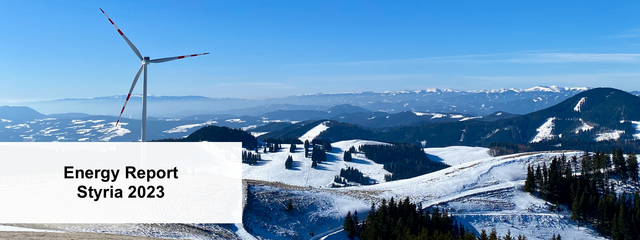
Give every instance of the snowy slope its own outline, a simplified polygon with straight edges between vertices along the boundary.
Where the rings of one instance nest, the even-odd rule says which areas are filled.
[[[319,124],[300,137],[299,140],[303,142],[307,141],[311,142],[314,139],[322,132],[328,129],[327,123],[329,123],[329,121],[327,121],[320,124]]]
[[[479,147],[451,146],[453,147],[435,148],[425,148],[424,151],[431,160],[436,161],[440,161],[446,164],[453,166],[471,161],[487,158],[490,158],[489,152],[488,148]]]
[[[539,127],[536,131],[538,132],[530,142],[531,143],[535,143],[540,142],[546,140],[552,139],[556,136],[553,133],[555,116],[551,118],[548,118],[546,122]]]
[[[496,228],[499,234],[503,235],[509,230],[514,234],[524,234],[529,239],[550,239],[553,234],[561,234],[563,239],[599,239],[594,231],[577,226],[568,219],[570,215],[567,211],[557,214],[549,211],[544,202],[520,190],[526,177],[526,166],[550,161],[554,156],[559,157],[562,153],[531,153],[483,159],[464,163],[436,172],[410,179],[389,182],[371,186],[353,187],[340,190],[344,191],[353,190],[368,191],[382,198],[394,197],[399,198],[409,197],[413,202],[421,202],[425,207],[437,205],[448,208],[454,212],[454,216],[470,224],[478,230]],[[566,152],[566,156],[580,155],[580,152]]]
[[[327,153],[327,161],[323,162],[315,169],[311,168],[311,158],[305,158],[302,144],[297,144],[297,150],[293,153],[289,153],[290,144],[282,144],[283,149],[276,153],[261,153],[262,161],[255,165],[243,165],[243,179],[261,180],[272,182],[279,182],[291,185],[297,186],[328,187],[333,181],[335,176],[339,174],[341,169],[344,169],[350,166],[358,169],[366,175],[378,182],[384,182],[384,175],[390,173],[383,169],[383,165],[375,163],[365,157],[363,153],[352,154],[353,158],[352,162],[343,162],[343,152],[348,150],[352,145],[357,149],[360,145],[367,144],[384,144],[379,142],[360,140],[350,140],[338,142],[332,144],[332,151]],[[293,169],[289,170],[285,170],[285,160],[290,154],[294,159]]]
[[[549,206],[543,201],[520,190],[526,176],[526,166],[550,161],[554,156],[559,157],[562,153],[556,152],[532,153],[486,158],[486,152],[480,148],[453,148],[427,149],[430,154],[441,157],[442,161],[457,165],[440,171],[409,179],[381,183],[376,185],[329,189],[308,188],[293,190],[289,187],[275,188],[253,188],[252,195],[259,196],[259,201],[249,200],[251,207],[245,210],[245,223],[251,233],[270,239],[307,239],[344,240],[345,236],[338,226],[342,221],[335,219],[348,210],[358,210],[362,218],[371,202],[376,202],[393,197],[397,199],[408,197],[414,202],[420,202],[424,207],[435,206],[446,208],[461,222],[471,225],[477,230],[496,228],[499,234],[504,235],[509,229],[513,235],[522,234],[529,239],[550,239],[553,234],[560,234],[563,239],[603,239],[591,229],[579,227],[570,220],[570,213],[566,210],[559,213],[548,211]],[[274,207],[274,198],[283,201],[290,198],[302,208],[303,213],[282,214],[281,207]],[[583,154],[580,152],[564,152],[569,157]],[[482,159],[472,160],[465,152]],[[338,144],[345,147],[351,144],[346,141]],[[312,231],[316,237],[305,234]],[[270,211],[259,211],[269,207]],[[271,214],[274,210],[277,214]]]

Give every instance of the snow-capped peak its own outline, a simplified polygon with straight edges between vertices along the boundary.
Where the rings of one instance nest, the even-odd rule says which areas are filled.
[[[560,88],[557,86],[553,85],[549,87],[543,86],[538,86],[523,90],[526,92],[532,92],[536,91],[543,92],[560,92]]]

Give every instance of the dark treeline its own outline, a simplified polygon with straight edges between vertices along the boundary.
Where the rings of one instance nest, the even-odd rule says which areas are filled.
[[[383,164],[385,170],[391,172],[391,175],[385,176],[385,180],[389,181],[409,178],[440,170],[450,166],[439,162],[431,161],[422,150],[420,147],[412,144],[401,144],[387,145],[369,145],[369,144],[360,146],[360,151],[365,153],[366,157],[379,164]]]
[[[258,153],[246,152],[248,151],[243,151],[242,154],[242,163],[245,163],[251,165],[257,164],[258,161],[261,160],[261,155]]]
[[[267,143],[267,145],[265,147],[265,153],[268,152],[273,153],[277,152],[282,149],[282,148],[281,144],[277,143]]]
[[[316,145],[321,145],[325,151],[331,151],[332,149],[331,143],[329,141],[317,138],[312,140],[311,144]]]
[[[524,190],[540,197],[550,202],[569,205],[572,214],[571,218],[579,223],[589,223],[601,234],[610,237],[614,240],[640,240],[640,199],[638,192],[632,193],[615,193],[614,184],[631,183],[638,184],[638,164],[634,153],[630,153],[625,157],[620,147],[611,154],[600,151],[591,156],[586,151],[580,162],[575,156],[568,161],[564,155],[559,158],[554,158],[548,167],[545,162],[542,166],[529,166],[525,183]]]
[[[341,175],[334,177],[334,182],[343,184],[348,185],[350,181],[351,182],[353,183],[357,183],[361,185],[370,185],[371,183],[370,178],[366,176],[356,168],[349,167],[346,169],[341,169],[340,174]]]
[[[247,132],[243,130],[239,129],[234,129],[227,127],[216,126],[210,125],[212,126],[206,126],[194,132],[185,138],[178,139],[172,138],[173,139],[152,140],[155,142],[198,142],[202,141],[217,142],[242,142],[242,147],[248,149],[255,149],[257,146],[257,139]]]
[[[299,144],[303,144],[301,143],[303,142],[296,138],[267,138],[262,140],[265,142],[280,144],[293,144],[291,143]]]
[[[410,203],[408,197],[403,201],[395,202],[392,197],[388,202],[384,198],[378,208],[372,204],[368,217],[361,222],[358,219],[357,212],[348,212],[343,225],[345,231],[350,239],[357,237],[363,240],[393,239],[409,239],[416,240],[439,239],[462,240],[480,240],[499,239],[494,229],[489,236],[483,229],[483,234],[477,238],[471,230],[467,230],[463,225],[456,222],[453,217],[446,212],[436,208],[431,211],[426,211],[422,210],[422,206]],[[509,232],[503,239],[513,240],[518,239],[525,240],[525,236],[512,237]]]
[[[608,151],[612,148],[620,148],[625,152],[640,152],[640,140],[601,141],[566,140],[557,140],[545,141],[537,143],[523,144],[496,142],[490,144],[489,147],[493,156],[500,156],[510,154],[537,151],[564,150],[577,150],[575,149],[583,150],[587,149],[591,151]]]

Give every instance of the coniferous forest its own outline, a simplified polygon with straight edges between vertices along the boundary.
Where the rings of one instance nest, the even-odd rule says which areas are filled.
[[[408,198],[402,201],[396,202],[392,197],[388,202],[384,198],[378,208],[373,203],[371,209],[366,219],[359,221],[357,211],[352,214],[348,212],[343,224],[344,230],[350,239],[357,237],[363,240],[392,239],[413,239],[417,240],[436,239],[465,240],[484,240],[495,239],[522,240],[527,239],[523,236],[514,237],[509,233],[500,239],[493,229],[489,235],[483,230],[481,236],[477,237],[470,229],[466,229],[463,225],[458,223],[445,211],[436,208],[432,210],[423,210],[421,205],[410,203]]]
[[[233,129],[228,127],[224,127],[211,125],[212,126],[206,126],[196,131],[185,138],[177,139],[172,138],[170,139],[152,140],[155,142],[198,142],[202,141],[217,142],[242,142],[242,147],[251,150],[257,147],[257,139],[247,132],[243,130],[239,129]]]
[[[246,151],[243,151],[242,154],[242,163],[247,163],[245,164],[253,165],[257,164],[258,160],[261,160],[261,156],[259,153],[255,153]]]
[[[311,155],[312,161],[312,168],[317,168],[317,165],[325,161],[326,161],[326,153],[323,147],[316,145],[314,145],[313,148]]]
[[[640,197],[638,192],[614,191],[615,185],[628,184],[638,184],[638,162],[634,153],[630,153],[625,157],[622,151],[619,147],[617,150],[613,149],[611,154],[599,151],[592,155],[585,151],[580,162],[575,156],[568,160],[565,156],[553,159],[549,166],[545,164],[534,166],[529,166],[525,183],[524,190],[538,196],[547,201],[558,205],[563,204],[569,207],[572,212],[571,218],[581,224],[591,224],[598,232],[615,240],[635,240],[640,239]]]
[[[412,144],[375,145],[368,144],[360,146],[360,151],[364,152],[366,157],[379,164],[383,164],[385,170],[389,171],[392,174],[385,176],[385,180],[388,181],[410,178],[436,171],[443,169],[450,166],[443,163],[432,161],[425,154],[420,147]]]
[[[366,176],[356,168],[349,167],[346,169],[341,169],[340,171],[340,175],[335,177],[334,182],[343,184],[347,184],[350,182],[357,183],[361,185],[369,185],[371,184],[371,180],[370,178]]]

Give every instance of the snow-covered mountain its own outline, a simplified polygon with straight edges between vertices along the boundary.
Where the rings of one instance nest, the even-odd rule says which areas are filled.
[[[552,142],[554,144],[569,143],[576,144],[609,140],[627,140],[640,139],[640,98],[620,90],[609,88],[598,88],[580,93],[553,106],[528,114],[492,121],[480,121],[473,119],[466,121],[453,121],[438,123],[406,126],[381,132],[375,132],[363,135],[362,138],[380,141],[417,143],[424,142],[430,147],[459,145],[488,145],[495,142],[519,144],[540,143]],[[320,135],[324,137],[330,137],[336,140],[342,140],[347,139],[338,132],[328,131]]]

